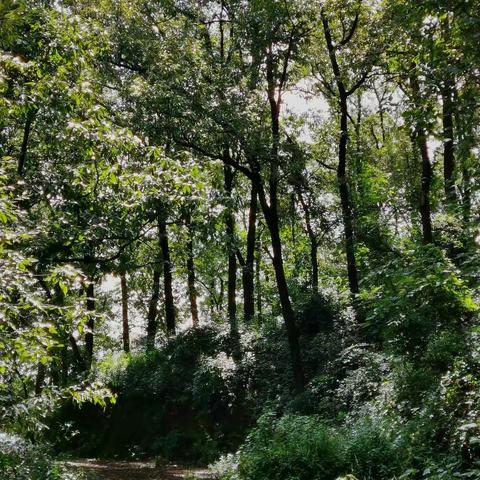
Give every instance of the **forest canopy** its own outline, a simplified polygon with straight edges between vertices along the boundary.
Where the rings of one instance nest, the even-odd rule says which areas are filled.
[[[480,478],[480,324],[479,311],[480,225],[480,0],[0,0],[0,479],[54,480],[82,478],[65,467],[64,458],[156,459],[157,466],[175,463],[206,466],[221,480],[364,480]]]

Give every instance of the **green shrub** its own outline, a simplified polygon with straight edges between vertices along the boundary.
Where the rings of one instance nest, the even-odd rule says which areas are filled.
[[[341,428],[335,429],[326,426],[315,416],[302,416],[286,415],[277,419],[273,413],[267,413],[259,419],[257,427],[252,430],[237,455],[224,457],[215,464],[213,469],[224,480],[335,480],[340,477],[348,479],[369,480],[392,480],[397,478],[409,468],[413,460],[410,432],[392,419],[367,417]]]
[[[466,346],[464,337],[461,333],[445,330],[446,331],[441,331],[432,336],[428,344],[422,361],[434,371],[443,373],[453,366],[456,358],[465,353]]]
[[[49,463],[42,454],[27,442],[18,436],[4,433],[0,433],[0,478],[3,480],[11,479],[20,480],[48,478],[55,478],[53,477],[48,477]]]
[[[234,454],[230,453],[230,454],[223,455],[214,463],[209,466],[210,471],[213,473],[214,477],[224,480],[238,480],[238,471],[237,473],[240,455],[238,453]]]
[[[373,273],[365,282],[370,287],[364,289],[362,296],[369,313],[367,317],[367,330],[380,330],[380,335],[393,352],[409,356],[413,361],[421,358],[433,337],[447,329],[460,328],[477,308],[473,300],[473,294],[466,282],[462,279],[458,270],[441,249],[432,245],[425,245],[414,249],[399,259],[392,261]]]
[[[404,467],[409,461],[409,450],[401,431],[394,431],[387,421],[380,419],[374,419],[364,418],[354,424],[349,428],[344,430],[344,450],[346,470],[353,473],[357,477],[362,480],[393,479]]]
[[[0,480],[80,480],[80,476],[73,473],[67,473],[64,468],[54,462],[44,446],[33,445],[20,437],[16,435],[0,432]]]
[[[209,327],[203,327],[182,332],[168,342],[160,349],[147,353],[108,357],[97,365],[96,376],[117,395],[117,403],[104,409],[86,404],[80,409],[71,403],[66,405],[54,421],[59,425],[72,424],[71,429],[80,432],[67,443],[58,446],[64,450],[66,445],[75,455],[136,458],[160,455],[170,461],[204,464],[213,461],[220,454],[238,446],[250,421],[247,409],[243,407],[244,398],[239,387],[242,379],[233,360],[224,354],[225,335],[221,330]]]
[[[324,427],[316,417],[298,416],[285,416],[277,420],[273,414],[265,414],[259,419],[257,427],[251,432],[241,450],[240,459],[238,470],[241,478],[247,480],[334,480],[343,470],[343,449],[341,439],[336,433]]]

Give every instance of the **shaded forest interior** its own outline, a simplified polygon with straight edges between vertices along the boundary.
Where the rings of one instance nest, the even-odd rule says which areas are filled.
[[[431,480],[480,477],[480,320],[479,316],[480,226],[480,0],[471,0],[87,0],[0,0],[0,480],[80,480],[85,474],[65,468],[66,457],[153,461],[159,469],[172,464],[206,467],[220,480]]]

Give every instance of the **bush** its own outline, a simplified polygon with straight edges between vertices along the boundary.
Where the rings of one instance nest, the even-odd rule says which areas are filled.
[[[229,454],[223,455],[213,464],[209,465],[210,470],[216,478],[220,478],[223,480],[238,480],[237,469],[238,471],[239,458],[239,454],[233,454]]]
[[[399,260],[389,263],[373,273],[366,283],[372,282],[370,290],[366,289],[362,295],[369,313],[367,317],[367,325],[370,332],[378,330],[386,345],[395,352],[409,357],[415,362],[421,358],[430,342],[443,331],[461,328],[477,308],[473,300],[473,294],[466,282],[461,277],[458,270],[440,248],[430,245],[426,245],[413,250]]]
[[[225,337],[221,331],[207,326],[180,333],[158,350],[145,354],[122,355],[117,357],[109,357],[98,365],[96,376],[117,395],[117,403],[105,410],[87,404],[80,409],[71,404],[66,405],[56,420],[57,424],[72,423],[72,429],[80,432],[66,446],[77,455],[132,458],[141,457],[160,456],[170,461],[204,464],[210,462],[229,449],[237,448],[250,421],[239,386],[242,379],[234,362],[223,353]]]
[[[16,435],[0,432],[0,480],[80,480],[79,476],[72,473],[67,473],[60,465],[55,464],[44,447],[31,444],[31,443]]]
[[[214,470],[224,480],[335,480],[339,478],[365,480],[391,480],[399,477],[415,462],[410,435],[411,431],[405,428],[393,419],[366,417],[350,425],[335,429],[324,425],[318,417],[286,415],[280,418],[271,413],[266,413],[260,418],[257,427],[252,430],[244,444],[236,455],[223,457],[214,466]]]
[[[250,480],[324,480],[335,479],[343,470],[343,451],[341,439],[337,434],[321,425],[316,417],[298,416],[288,415],[276,420],[274,414],[265,414],[259,419],[257,427],[249,434],[245,443],[241,449],[238,471],[241,479]]]
[[[408,445],[402,431],[395,431],[387,420],[364,418],[357,422],[351,427],[344,430],[344,454],[346,471],[353,472],[355,476],[362,480],[393,479],[410,461]]]

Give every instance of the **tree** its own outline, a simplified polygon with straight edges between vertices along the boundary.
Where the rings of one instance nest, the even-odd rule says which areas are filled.
[[[349,99],[365,82],[372,68],[372,63],[373,52],[364,52],[363,37],[352,49],[352,44],[359,35],[360,25],[368,14],[361,1],[348,3],[347,8],[341,12],[335,11],[335,15],[339,14],[340,18],[335,18],[335,24],[341,31],[338,39],[334,39],[335,32],[332,28],[331,12],[323,6],[320,11],[320,16],[327,53],[329,59],[331,72],[326,72],[319,61],[314,61],[314,71],[320,76],[320,88],[329,97],[337,102],[340,115],[339,122],[338,158],[336,172],[341,205],[344,230],[349,288],[353,296],[359,294],[359,283],[357,263],[355,256],[355,233],[352,203],[348,185],[347,166],[348,153],[347,148],[349,138],[348,125],[350,116],[349,111]],[[357,52],[352,55],[357,49],[364,56],[359,61]]]
[[[122,335],[123,349],[126,354],[130,352],[129,323],[128,306],[128,293],[127,278],[126,273],[123,269],[120,274],[121,295],[122,311]]]
[[[192,325],[194,328],[199,326],[199,318],[197,302],[197,292],[195,279],[194,248],[194,231],[192,227],[192,218],[189,205],[187,206],[184,214],[185,224],[187,228],[187,233],[188,237],[186,246],[187,250],[187,259],[186,263],[187,271],[187,285],[190,305],[190,309],[192,321]]]

